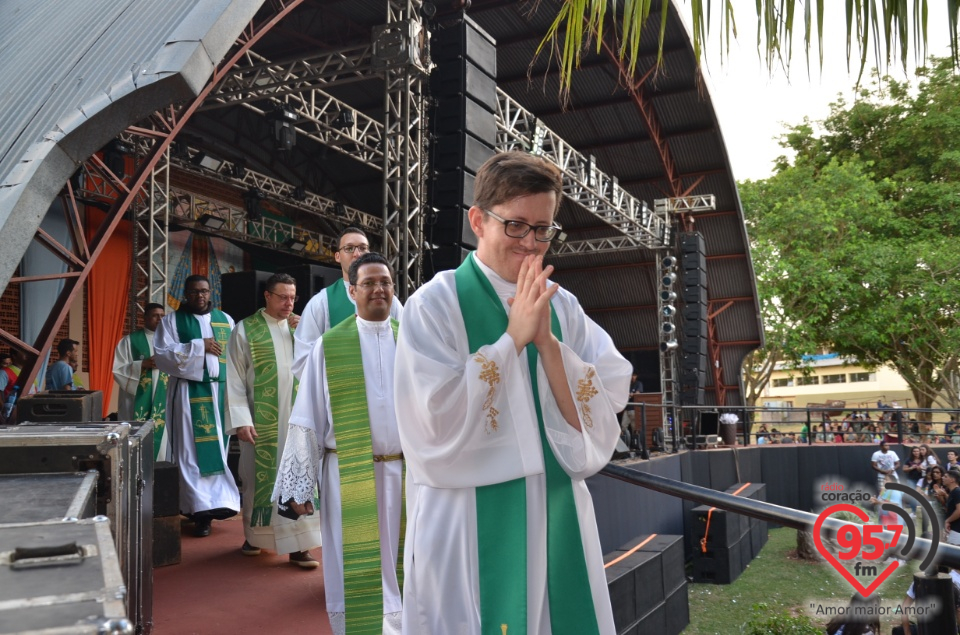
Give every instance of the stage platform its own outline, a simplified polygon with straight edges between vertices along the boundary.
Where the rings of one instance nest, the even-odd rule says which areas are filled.
[[[332,633],[326,613],[322,569],[305,570],[290,564],[287,557],[265,552],[256,557],[243,556],[239,551],[244,539],[241,518],[214,523],[210,537],[197,538],[192,535],[192,525],[184,523],[182,533],[182,559],[180,564],[157,568],[154,573],[154,625],[152,635],[229,635],[255,633],[286,635],[305,633],[328,635]],[[310,552],[320,561],[322,548]]]

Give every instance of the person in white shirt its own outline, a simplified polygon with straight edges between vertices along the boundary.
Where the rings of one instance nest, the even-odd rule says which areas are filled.
[[[882,440],[879,445],[879,450],[875,451],[871,458],[871,467],[878,473],[877,478],[877,486],[878,492],[883,489],[884,477],[888,474],[892,475],[895,481],[900,482],[896,472],[900,465],[900,461],[898,456],[894,452],[890,450],[887,442]]]
[[[469,219],[479,246],[456,271],[443,271],[407,299],[401,323],[396,366],[397,419],[407,465],[408,524],[404,550],[404,635],[476,635],[502,632],[563,635],[613,635],[615,631],[592,500],[584,481],[609,462],[621,431],[616,415],[627,404],[632,367],[616,349],[610,336],[586,315],[574,296],[548,280],[553,267],[543,267],[542,258],[559,228],[555,219],[563,189],[559,171],[542,159],[524,152],[496,154],[479,169]]]

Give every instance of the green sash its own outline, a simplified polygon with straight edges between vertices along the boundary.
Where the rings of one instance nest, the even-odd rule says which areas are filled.
[[[225,470],[222,451],[228,441],[228,436],[222,435],[224,446],[220,445],[220,436],[217,431],[217,417],[213,408],[217,407],[222,432],[226,375],[226,356],[227,343],[230,333],[230,325],[226,315],[216,309],[212,309],[210,314],[213,333],[222,350],[219,360],[219,376],[215,381],[210,378],[204,362],[203,381],[188,381],[188,392],[198,464],[201,476],[209,476],[223,474]],[[202,338],[199,320],[192,314],[185,311],[176,311],[175,316],[179,342],[185,343]],[[214,381],[220,384],[218,388],[218,403],[214,406],[212,386]]]
[[[279,389],[277,357],[270,328],[263,314],[265,310],[261,309],[242,321],[249,346],[254,370],[254,410],[253,414],[254,426],[258,436],[255,446],[255,489],[250,527],[269,526],[274,505],[271,499],[276,476],[279,438]],[[291,404],[297,393],[298,381],[294,378]]]
[[[331,328],[339,324],[356,313],[355,305],[350,301],[343,278],[341,277],[334,283],[326,288],[329,315]]]
[[[347,319],[324,334],[322,341],[340,477],[343,551],[343,567],[346,631],[349,635],[381,634],[383,622],[383,598],[380,541],[371,434],[357,319]],[[398,558],[398,581],[402,580],[402,558]],[[398,323],[391,319],[391,325],[396,339]],[[403,515],[400,530],[403,536]]]
[[[154,392],[153,387],[152,369],[141,369],[140,378],[134,399],[134,409],[133,418],[137,421],[146,421],[152,419],[154,423],[154,459],[156,460],[160,451],[165,422],[167,385],[169,378],[166,373],[158,372],[158,384]],[[130,334],[130,343],[133,360],[141,361],[152,356],[145,330],[139,330]]]
[[[512,632],[527,633],[526,580],[527,553],[525,478],[476,488],[481,633],[495,635],[506,625]],[[592,635],[600,633],[589,581],[571,480],[554,456],[546,437],[537,382],[537,350],[531,342],[526,348],[533,398],[539,426],[546,481],[547,525],[547,580],[552,634],[557,635]],[[499,297],[471,254],[455,272],[456,287],[471,354],[483,346],[495,343],[506,330],[508,319]],[[562,339],[559,320],[551,307],[551,329],[556,338]]]

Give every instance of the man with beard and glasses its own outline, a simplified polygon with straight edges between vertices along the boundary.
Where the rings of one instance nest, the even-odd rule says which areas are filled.
[[[373,633],[391,635],[401,633],[401,597],[398,566],[403,516],[403,463],[394,405],[394,364],[398,323],[390,317],[393,295],[393,272],[381,254],[368,253],[353,262],[349,271],[350,291],[357,305],[357,315],[326,332],[307,358],[280,465],[273,499],[281,503],[283,513],[312,514],[314,489],[320,480],[320,515],[323,538],[323,568],[326,604],[334,635]]]
[[[212,520],[220,520],[234,516],[240,509],[239,491],[227,464],[227,437],[224,432],[224,405],[226,374],[226,348],[234,323],[233,319],[210,304],[210,282],[205,276],[191,275],[185,281],[185,300],[177,311],[163,317],[155,334],[154,356],[157,367],[169,376],[167,395],[167,425],[172,459],[180,468],[180,511],[195,522],[194,534],[199,537],[210,535]]]
[[[305,306],[302,317],[295,331],[295,351],[293,363],[293,373],[299,380],[312,347],[326,331],[356,313],[356,302],[348,292],[349,282],[349,270],[352,263],[370,251],[369,242],[364,231],[358,227],[348,226],[338,236],[338,249],[335,254],[335,259],[341,267],[342,277],[315,295]],[[402,306],[395,296],[391,303],[390,317],[399,320]]]
[[[293,351],[293,330],[300,318],[292,311],[296,300],[296,280],[288,274],[273,274],[266,282],[265,307],[240,322],[232,333],[228,346],[226,426],[228,434],[236,434],[240,442],[239,476],[241,481],[245,541],[240,551],[246,556],[257,556],[265,549],[289,555],[289,562],[305,569],[319,568],[320,564],[308,551],[321,545],[320,522],[316,516],[302,518],[294,521],[277,514],[272,499],[278,460],[284,449],[292,405],[298,390],[298,383],[291,371]]]
[[[407,467],[408,526],[404,551],[403,635],[476,635],[502,632],[565,635],[614,635],[615,629],[592,500],[585,481],[609,462],[621,431],[616,417],[627,402],[632,370],[607,333],[584,313],[575,296],[547,280],[554,269],[541,260],[560,228],[555,221],[562,194],[560,170],[538,157],[518,151],[494,155],[478,170],[469,221],[479,245],[456,271],[442,271],[406,301],[396,355],[395,390],[399,431]]]
[[[153,353],[155,332],[165,313],[164,307],[156,303],[150,303],[145,306],[143,317],[143,328],[124,336],[116,346],[113,368],[113,375],[120,389],[118,397],[118,417],[122,422],[154,420],[154,453],[156,461],[166,461],[168,442],[165,426],[167,375],[158,370]]]

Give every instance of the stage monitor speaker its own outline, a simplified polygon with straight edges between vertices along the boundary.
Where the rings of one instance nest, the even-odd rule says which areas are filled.
[[[436,107],[433,111],[434,125],[434,132],[440,136],[465,133],[476,137],[490,146],[496,146],[496,115],[474,99],[468,96],[457,95],[439,99]]]
[[[439,28],[434,31],[431,38],[431,60],[438,65],[442,65],[445,61],[462,57],[467,59],[492,78],[496,77],[497,68],[496,47],[495,40],[481,29],[470,17],[465,17],[462,21]]]
[[[68,390],[66,391],[49,391],[23,396],[16,402],[17,422],[21,424],[26,422],[41,423],[58,423],[73,422],[77,423],[98,422],[103,420],[103,393],[98,390]]]
[[[338,268],[320,265],[305,264],[278,269],[278,273],[285,273],[292,276],[296,280],[297,294],[299,298],[294,307],[294,313],[302,315],[305,307],[309,300],[327,286],[331,285],[338,279],[342,277],[342,271]]]
[[[464,57],[441,61],[430,75],[430,86],[432,95],[439,98],[465,96],[471,97],[490,112],[495,112],[497,102],[496,87],[496,80]]]
[[[240,272],[230,273],[221,275],[221,310],[231,316],[235,322],[239,322],[252,314],[265,305],[264,294],[266,290],[266,282],[272,274],[262,271],[244,271]]]
[[[459,246],[443,246],[424,252],[424,274],[425,278],[430,279],[435,275],[441,271],[454,269],[458,267],[468,255],[469,251]]]
[[[426,229],[429,242],[442,246],[449,246],[454,245],[474,249],[477,245],[477,238],[469,224],[468,213],[468,206],[460,206],[450,209],[441,209],[437,212],[436,221],[433,226]]]
[[[470,135],[457,134],[442,136],[434,145],[434,155],[435,165],[440,166],[462,167],[475,174],[486,160],[496,155],[493,146],[489,145]]]

